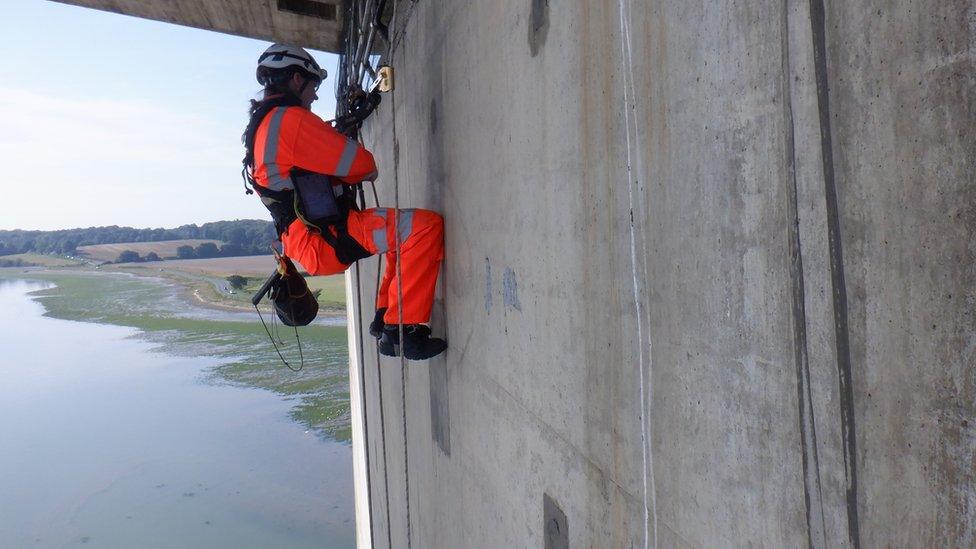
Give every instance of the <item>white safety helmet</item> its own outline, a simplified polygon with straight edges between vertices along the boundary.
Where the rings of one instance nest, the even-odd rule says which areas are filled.
[[[319,66],[312,56],[305,50],[300,47],[274,43],[259,57],[256,77],[259,83],[266,86],[270,83],[268,76],[280,69],[291,67],[298,67],[323,82],[327,76],[327,71]]]

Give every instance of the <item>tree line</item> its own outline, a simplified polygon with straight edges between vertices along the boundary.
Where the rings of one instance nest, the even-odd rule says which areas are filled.
[[[179,246],[176,250],[176,259],[198,259],[224,257],[234,257],[246,255],[265,255],[268,251],[259,251],[255,253],[245,253],[245,248],[239,244],[227,243],[220,246],[212,242],[203,242],[195,247],[188,245]],[[163,259],[173,259],[173,257],[161,258],[156,252],[150,251],[144,257],[134,250],[123,250],[116,259],[114,263],[146,262],[159,261]]]
[[[95,227],[50,231],[0,230],[0,256],[32,252],[46,254],[74,255],[79,246],[133,242],[154,242],[167,240],[200,239],[218,240],[224,243],[220,248],[211,243],[201,250],[186,246],[190,251],[184,250],[181,255],[192,253],[191,257],[205,257],[259,255],[268,254],[269,244],[277,238],[273,224],[263,220],[235,220],[206,223],[201,225],[191,224],[169,229],[158,228],[148,229],[115,226]]]

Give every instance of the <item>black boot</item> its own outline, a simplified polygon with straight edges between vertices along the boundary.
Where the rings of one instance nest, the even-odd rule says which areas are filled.
[[[376,310],[375,316],[369,327],[369,333],[377,339],[381,338],[385,326],[384,317],[387,308],[380,308]]]
[[[443,352],[447,347],[447,343],[442,339],[430,337],[430,327],[421,324],[403,325],[404,338],[403,351],[404,357],[410,360],[426,360]],[[379,345],[380,353],[386,356],[397,357],[400,351],[399,332],[399,325],[387,325],[384,329]]]

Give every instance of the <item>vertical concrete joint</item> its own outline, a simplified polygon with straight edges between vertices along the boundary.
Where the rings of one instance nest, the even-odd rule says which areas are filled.
[[[848,529],[849,540],[854,548],[860,547],[860,537],[858,520],[856,442],[855,421],[853,399],[852,370],[849,338],[847,293],[843,262],[842,240],[832,146],[826,44],[826,26],[824,0],[810,0],[810,16],[812,29],[814,61],[820,128],[821,148],[826,206],[830,271],[832,291],[840,405],[847,486],[846,490]]]
[[[793,113],[789,36],[789,0],[784,0],[782,7],[781,31],[782,85],[784,112],[784,127],[786,134],[785,160],[788,174],[787,197],[790,278],[792,294],[792,310],[794,358],[797,380],[798,425],[800,435],[808,545],[812,547],[826,547],[826,532],[815,417],[813,411],[808,354],[807,319],[805,304],[804,276],[802,259],[796,171],[795,124]]]

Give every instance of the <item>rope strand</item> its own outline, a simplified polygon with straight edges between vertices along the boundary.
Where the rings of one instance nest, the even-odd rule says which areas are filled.
[[[406,395],[407,389],[406,380],[407,362],[403,353],[404,347],[403,301],[402,292],[402,274],[401,270],[402,260],[401,252],[402,238],[400,232],[401,213],[399,199],[399,142],[397,137],[396,120],[396,92],[395,88],[390,91],[391,117],[391,129],[393,138],[394,166],[395,245],[396,253],[396,280],[398,319],[399,352],[401,379],[401,405],[403,425],[405,498],[407,537],[407,545],[408,549],[412,546],[412,533],[409,478],[409,444],[407,420]],[[391,26],[396,33],[397,13],[397,2],[394,1],[393,12],[391,20]],[[392,56],[398,40],[394,39],[389,46],[388,53],[388,62],[392,65]],[[402,36],[402,28],[399,35]]]
[[[344,73],[344,83],[337,80],[336,89],[339,109],[337,116],[344,112],[342,100],[347,90],[363,89],[362,81],[368,73],[374,80],[367,67],[370,55],[369,51],[378,17],[369,13],[385,2],[366,0],[353,2],[349,9],[349,18],[352,26],[347,33],[346,52],[340,59],[340,73]],[[402,245],[402,239],[399,231],[401,219],[398,176],[399,146],[396,130],[396,107],[395,92],[391,91],[390,95],[394,152],[394,190],[396,274],[398,315],[399,355],[401,370],[401,396],[404,454],[405,496],[407,531],[407,548],[412,547],[412,526],[410,500],[408,435],[406,397],[406,379],[407,363],[403,353],[404,330],[403,325],[400,253]],[[387,450],[385,426],[385,410],[383,390],[382,368],[378,368],[378,395],[380,411],[380,423],[383,452],[383,466],[386,502],[386,518],[388,544],[392,548]],[[402,23],[402,28],[397,29],[398,2],[394,0],[389,32],[393,36],[388,41],[385,63],[392,66],[393,56],[406,30],[407,24],[417,0],[411,0],[409,9]],[[358,311],[362,312],[361,299],[362,289],[358,265],[356,272],[357,298],[360,304]],[[382,259],[376,271],[376,287],[378,291]],[[362,326],[358,326],[359,348],[363,349],[362,336]],[[380,206],[374,182],[372,188],[376,207]],[[381,364],[378,341],[376,347],[376,365]],[[372,523],[372,506],[370,502],[370,518]],[[363,394],[365,401],[365,380]],[[365,37],[366,47],[362,46]],[[364,202],[361,194],[360,201]],[[370,487],[370,501],[372,494]]]
[[[254,307],[258,314],[262,324],[272,343],[276,352],[284,365],[294,372],[301,372],[304,366],[304,361],[301,344],[298,335],[297,327],[295,327],[295,334],[300,356],[300,365],[297,369],[292,367],[290,363],[284,358],[272,334],[264,320],[260,310],[256,304]],[[275,329],[275,332],[277,332],[274,319],[276,315],[272,314],[272,324]],[[283,344],[285,343],[279,339],[279,343]]]

